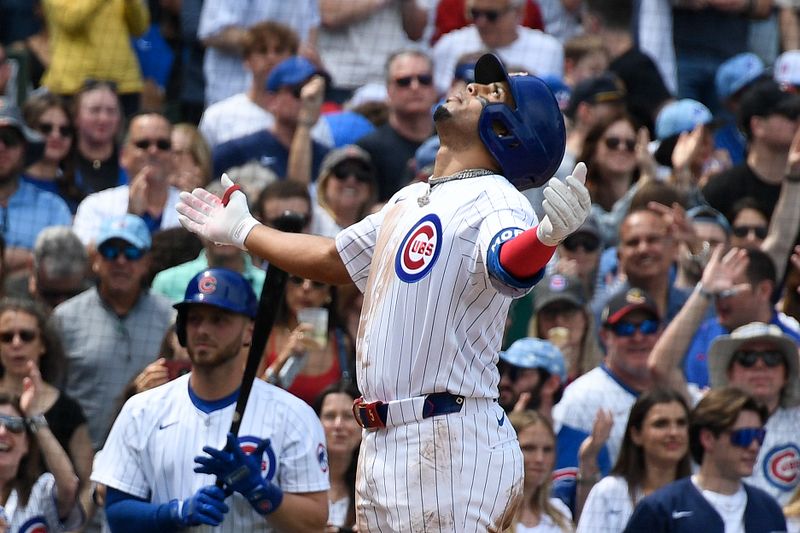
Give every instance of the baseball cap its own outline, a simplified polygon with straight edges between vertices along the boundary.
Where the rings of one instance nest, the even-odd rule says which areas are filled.
[[[792,338],[785,334],[777,325],[758,322],[753,322],[736,328],[731,334],[717,336],[711,344],[708,355],[709,374],[711,386],[715,388],[729,385],[728,372],[734,353],[739,350],[741,346],[747,342],[761,340],[771,342],[784,354],[787,366],[787,380],[783,392],[781,402],[784,407],[788,407],[800,404],[800,379],[798,375],[798,347]]]
[[[352,109],[366,103],[385,103],[388,99],[388,92],[384,83],[368,83],[355,90],[352,96],[347,102],[345,108],[348,109]]]
[[[417,149],[414,156],[414,162],[417,174],[421,173],[432,174],[436,156],[440,147],[440,140],[438,136],[434,135],[423,142]]]
[[[476,62],[472,61],[473,62],[462,62],[457,64],[455,68],[454,75],[454,80],[461,80],[467,83],[467,84],[475,82],[475,70]]]
[[[502,361],[519,368],[530,369],[542,368],[552,375],[558,375],[563,383],[567,380],[566,369],[563,354],[554,344],[541,339],[528,337],[517,340],[505,351],[500,351],[499,356]]]
[[[371,170],[375,170],[369,153],[359,146],[350,144],[340,148],[331,150],[322,161],[320,167],[320,176],[324,176],[333,170],[336,166],[345,161],[349,160],[353,160],[361,163]]]
[[[702,124],[712,125],[713,120],[713,116],[709,109],[703,104],[695,100],[687,98],[671,102],[662,108],[657,117],[655,125],[657,139],[661,140],[678,135],[683,132],[692,131],[697,125]]]
[[[27,126],[23,119],[19,108],[6,98],[0,97],[0,127],[8,127],[16,129],[23,137],[26,143],[25,150],[25,165],[28,166],[38,160],[43,153],[45,144],[45,139],[37,132]]]
[[[764,74],[765,67],[763,62],[757,55],[747,52],[733,56],[721,64],[716,71],[715,80],[715,86],[717,95],[720,101],[724,101],[741,90]]]
[[[354,111],[344,111],[340,112],[324,114],[321,119],[327,126],[331,136],[334,147],[340,147],[351,144],[375,130],[375,126],[364,116]]]
[[[566,115],[573,118],[578,105],[583,102],[591,104],[610,103],[624,103],[626,96],[626,90],[622,81],[615,75],[611,73],[604,73],[602,75],[584,80],[577,84],[573,90],[570,97],[569,104],[566,109]]]
[[[558,103],[559,108],[563,113],[569,105],[572,91],[568,85],[564,82],[562,78],[556,75],[548,75],[540,77],[550,89],[554,95]]]
[[[741,98],[737,117],[740,126],[747,136],[750,137],[750,119],[755,116],[764,117],[775,114],[785,116],[793,119],[800,116],[800,96],[782,91],[778,83],[771,79],[767,79],[754,84],[746,89]]]
[[[559,274],[553,274],[547,276],[535,285],[533,293],[534,301],[534,313],[538,313],[542,309],[548,305],[557,302],[566,302],[578,307],[585,307],[586,301],[583,286],[579,279],[572,277]]]
[[[151,246],[151,237],[150,232],[145,222],[139,216],[131,214],[127,214],[122,217],[105,220],[101,226],[95,242],[98,247],[107,241],[114,239],[121,239],[143,250],[148,250]]]
[[[726,234],[730,235],[731,231],[731,227],[726,217],[721,213],[715,209],[707,205],[699,205],[688,210],[686,213],[687,218],[692,221],[713,223],[721,227]]]
[[[800,86],[800,50],[789,50],[779,55],[775,62],[773,69],[773,76],[775,81],[783,86]]]
[[[609,300],[602,313],[602,321],[604,325],[612,326],[620,321],[633,311],[642,310],[652,313],[655,317],[661,319],[656,302],[643,290],[639,288],[631,287],[633,288],[623,288],[615,293]]]
[[[312,77],[318,74],[327,77],[325,73],[307,59],[300,56],[292,56],[281,62],[273,68],[268,77],[266,83],[266,89],[270,92],[276,92],[282,88],[302,86]]]

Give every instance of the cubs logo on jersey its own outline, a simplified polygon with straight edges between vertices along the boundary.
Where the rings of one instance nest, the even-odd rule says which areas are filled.
[[[800,480],[800,448],[794,444],[787,444],[785,445],[776,447],[769,451],[764,461],[763,465],[764,475],[769,483],[778,488],[786,491],[794,489]]]
[[[396,256],[395,265],[396,274],[403,282],[412,283],[419,281],[427,275],[436,262],[442,247],[442,229],[441,222],[438,216],[434,214],[428,214],[416,223],[409,231],[404,238]]]
[[[268,438],[262,457],[261,468],[263,476],[270,481],[274,478],[277,465],[276,457],[272,447],[271,443]],[[253,454],[261,443],[261,439],[253,436],[238,436],[239,444],[242,450],[249,455]]]
[[[49,531],[47,524],[43,516],[36,516],[24,522],[18,530],[19,533],[48,533]]]

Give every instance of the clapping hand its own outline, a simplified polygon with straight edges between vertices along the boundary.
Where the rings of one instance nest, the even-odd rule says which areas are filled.
[[[586,165],[580,161],[576,166],[572,174],[564,182],[552,177],[543,191],[544,200],[542,206],[545,214],[537,229],[537,236],[540,242],[549,246],[556,246],[570,234],[579,228],[587,217],[591,208],[591,201],[588,190],[585,186],[586,172]]]

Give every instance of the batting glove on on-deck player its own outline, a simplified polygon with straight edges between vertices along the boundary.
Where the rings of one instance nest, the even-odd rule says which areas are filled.
[[[586,176],[586,165],[581,161],[576,166],[571,176],[566,177],[566,183],[562,182],[556,178],[551,178],[543,191],[545,199],[542,205],[545,215],[539,224],[537,234],[539,241],[548,246],[556,246],[570,234],[581,226],[589,214],[591,207],[591,200],[587,189],[584,184]]]
[[[258,222],[250,213],[246,197],[227,175],[223,174],[221,178],[221,183],[226,189],[222,200],[215,195],[201,188],[196,188],[191,192],[182,192],[176,208],[179,214],[178,219],[183,226],[190,231],[218,244],[232,244],[245,250],[244,242],[248,234]]]
[[[229,507],[224,502],[226,495],[223,490],[215,486],[211,485],[200,488],[191,498],[182,501],[172,500],[169,504],[169,510],[171,519],[178,527],[183,528],[200,525],[218,526],[223,520],[225,514],[229,511]]]
[[[281,503],[283,498],[283,492],[277,485],[265,479],[262,475],[261,465],[263,453],[269,441],[263,439],[252,454],[246,454],[239,445],[236,438],[232,433],[228,433],[227,443],[224,449],[220,450],[207,446],[203,447],[203,451],[210,457],[199,456],[195,457],[195,461],[199,466],[195,467],[194,472],[216,475],[224,484],[226,490],[238,492],[246,498],[257,512],[263,515],[271,514]]]

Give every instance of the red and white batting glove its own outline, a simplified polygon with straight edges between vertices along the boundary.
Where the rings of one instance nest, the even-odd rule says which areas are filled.
[[[218,244],[232,244],[244,250],[244,242],[251,229],[259,223],[250,213],[246,197],[227,175],[223,174],[221,178],[221,184],[227,188],[222,199],[202,188],[197,188],[190,192],[182,192],[176,208],[179,214],[178,218],[183,227],[190,231]]]
[[[571,175],[566,178],[566,183],[562,182],[556,178],[551,178],[543,191],[545,199],[542,205],[545,215],[539,224],[537,230],[537,236],[540,242],[549,246],[556,246],[569,235],[581,226],[589,214],[591,207],[591,200],[587,189],[584,184],[586,176],[586,166],[583,162],[579,162]]]

